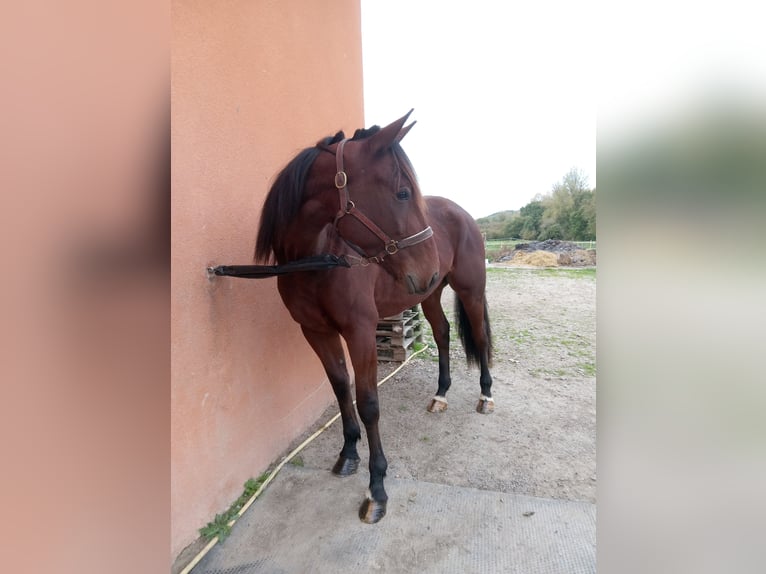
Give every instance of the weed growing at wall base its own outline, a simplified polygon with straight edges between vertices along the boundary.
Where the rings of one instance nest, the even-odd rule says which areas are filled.
[[[237,514],[243,506],[255,493],[265,481],[270,473],[266,472],[256,479],[251,478],[246,481],[244,485],[244,491],[226,512],[216,515],[213,521],[210,522],[204,527],[199,530],[200,535],[207,540],[218,537],[221,542],[230,534],[231,530],[229,523]]]

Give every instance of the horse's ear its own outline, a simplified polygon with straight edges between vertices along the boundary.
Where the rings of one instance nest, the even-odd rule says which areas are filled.
[[[402,129],[406,121],[414,109],[411,109],[407,114],[381,129],[366,141],[368,148],[373,155],[387,148],[396,141],[398,141],[404,136],[411,126],[404,130]],[[400,137],[401,131],[405,132]]]
[[[417,121],[413,121],[412,123],[402,128],[399,133],[395,138],[395,142],[399,143],[407,134],[415,124],[416,122]]]

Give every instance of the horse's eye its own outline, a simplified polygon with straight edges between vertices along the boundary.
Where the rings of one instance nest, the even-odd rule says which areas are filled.
[[[407,200],[409,199],[411,194],[410,189],[406,187],[402,187],[397,193],[396,196],[398,200]]]

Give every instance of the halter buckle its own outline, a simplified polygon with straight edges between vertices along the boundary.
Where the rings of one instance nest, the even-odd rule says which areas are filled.
[[[347,184],[348,179],[345,171],[338,171],[335,176],[335,184],[338,189],[343,189]]]
[[[390,255],[397,253],[399,249],[396,241],[391,239],[390,243],[385,244],[385,251]]]

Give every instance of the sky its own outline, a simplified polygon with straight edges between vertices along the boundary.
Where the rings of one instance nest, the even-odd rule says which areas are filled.
[[[572,167],[581,170],[591,187],[596,186],[596,97],[594,16],[586,4],[557,1],[508,3],[495,0],[449,1],[407,0],[362,0],[362,32],[366,126],[387,124],[414,108],[415,127],[401,143],[415,167],[423,194],[449,197],[476,218],[526,205],[536,194],[546,194]]]

